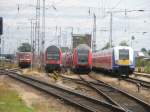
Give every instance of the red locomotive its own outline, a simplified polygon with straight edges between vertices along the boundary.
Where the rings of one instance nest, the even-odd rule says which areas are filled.
[[[17,54],[17,58],[18,66],[22,68],[29,67],[31,66],[32,58],[32,53],[30,52],[18,52]]]
[[[56,46],[52,45],[53,46],[49,46],[46,50],[45,55],[45,68],[46,72],[51,72],[55,70],[61,70],[62,64],[62,50]]]

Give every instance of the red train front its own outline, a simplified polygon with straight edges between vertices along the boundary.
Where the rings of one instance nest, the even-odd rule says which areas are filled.
[[[61,49],[56,46],[52,45],[53,46],[49,46],[46,50],[45,55],[45,68],[46,72],[51,72],[55,70],[59,71],[60,69],[61,71],[62,61],[62,53]]]
[[[18,52],[17,55],[18,66],[22,68],[29,67],[31,66],[32,57],[32,53],[30,52]]]
[[[74,49],[72,58],[73,62],[73,68],[76,72],[80,72],[85,71],[86,72],[90,72],[92,68],[92,52],[90,47],[89,47],[85,44],[81,44]]]

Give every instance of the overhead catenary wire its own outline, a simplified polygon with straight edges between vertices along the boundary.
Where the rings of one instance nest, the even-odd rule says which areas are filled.
[[[121,4],[122,0],[121,0],[117,2],[118,3],[114,5],[111,9],[111,10],[115,9]]]

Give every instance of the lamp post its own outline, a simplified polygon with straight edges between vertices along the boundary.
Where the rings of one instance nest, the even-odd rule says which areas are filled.
[[[29,19],[31,25],[30,28],[30,36],[31,50],[32,54],[31,67],[31,71],[33,68],[34,63],[34,59],[35,53],[34,55],[35,51],[35,32],[36,34],[35,29],[36,23],[36,19]]]
[[[92,41],[93,52],[97,51],[96,50],[96,16],[94,12],[93,14],[93,43]]]
[[[133,41],[135,38],[133,35],[131,38],[131,47],[133,47]]]
[[[46,8],[45,3],[46,5],[46,0],[43,0],[42,14],[42,34],[41,43],[40,56],[40,63],[42,70],[44,66],[44,56],[45,42],[45,14],[46,16],[45,12],[47,10],[45,10]],[[50,6],[56,11],[57,10],[55,6],[53,5]]]
[[[42,39],[41,44],[41,49],[40,56],[41,64],[41,68],[44,69],[44,55],[45,41],[45,0],[43,0],[43,9],[42,22],[42,37],[41,41]]]
[[[64,29],[69,30],[67,29],[71,30],[69,32],[71,44],[70,42],[70,49],[72,49],[73,45],[72,47],[73,43],[73,39],[72,34],[73,36],[74,27],[73,26],[69,26]],[[67,31],[67,33],[68,33],[68,32]]]

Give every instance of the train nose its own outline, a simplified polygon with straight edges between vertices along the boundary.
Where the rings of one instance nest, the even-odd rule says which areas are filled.
[[[88,64],[88,56],[86,55],[78,55],[78,64]]]

